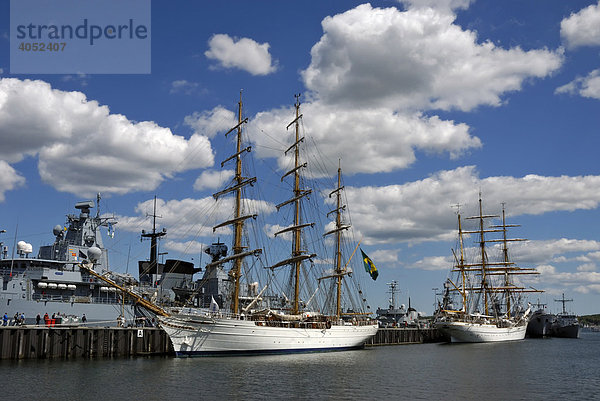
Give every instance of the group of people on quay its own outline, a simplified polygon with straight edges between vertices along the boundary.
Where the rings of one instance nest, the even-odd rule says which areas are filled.
[[[2,320],[2,326],[6,326],[11,325],[15,326],[19,325],[23,325],[25,321],[25,317],[23,313],[19,314],[17,311],[13,317],[12,321],[11,322],[7,313],[4,314]]]
[[[42,325],[52,327],[65,323],[65,319],[69,321],[72,325],[72,320],[75,319],[77,324],[87,325],[87,318],[85,314],[78,318],[74,316],[66,316],[58,312],[59,313],[54,313],[50,316],[46,312],[42,317],[39,313],[35,318],[35,325],[38,326]],[[140,317],[136,318],[134,323],[127,324],[125,317],[121,315],[117,318],[117,327],[157,327],[157,322],[154,318]],[[26,324],[25,314],[17,312],[11,319],[7,313],[4,313],[2,319],[1,326],[22,326]]]
[[[4,313],[2,320],[2,326],[21,326],[26,324],[24,313],[16,312],[11,321],[7,313]],[[35,319],[36,326],[39,326],[43,319],[44,325],[49,326],[54,325],[57,319],[64,317],[59,313],[54,313],[50,317],[47,312],[42,316],[38,313]],[[85,313],[81,318],[81,323],[86,323],[87,319]]]

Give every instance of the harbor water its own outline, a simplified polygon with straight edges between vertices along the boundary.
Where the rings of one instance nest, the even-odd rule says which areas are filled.
[[[79,400],[133,399],[138,400],[251,400],[276,399],[303,400],[374,400],[420,399],[473,400],[537,400],[552,399],[579,400],[600,399],[600,332],[581,331],[579,339],[535,339],[506,343],[464,344],[423,344],[369,347],[361,351],[267,356],[186,358],[156,357],[80,359],[68,360],[0,360],[0,374],[3,394],[12,399]]]

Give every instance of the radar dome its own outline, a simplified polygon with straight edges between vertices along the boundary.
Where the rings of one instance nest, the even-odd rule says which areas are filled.
[[[17,252],[22,255],[32,253],[33,249],[31,244],[24,241],[19,241],[17,244]]]
[[[102,251],[97,247],[90,247],[87,251],[88,259],[92,262],[97,262],[100,257],[102,253]]]
[[[55,225],[53,229],[53,233],[56,237],[57,236],[62,233],[62,226],[60,225]]]

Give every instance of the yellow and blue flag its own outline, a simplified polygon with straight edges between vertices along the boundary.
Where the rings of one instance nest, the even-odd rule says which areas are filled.
[[[376,267],[373,262],[361,249],[362,256],[364,265],[366,272],[368,272],[373,280],[376,280],[378,276],[378,272]]]

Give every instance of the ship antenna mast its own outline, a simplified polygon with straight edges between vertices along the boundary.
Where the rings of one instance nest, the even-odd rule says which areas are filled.
[[[567,314],[566,310],[565,305],[567,302],[571,302],[574,300],[572,299],[565,299],[564,294],[563,292],[562,297],[562,299],[555,299],[555,302],[561,302],[562,304],[562,312],[563,314]]]
[[[96,201],[97,199],[97,211],[96,218],[98,219],[100,216],[100,205],[101,195],[99,191],[97,194]]]
[[[152,232],[148,233],[142,230],[141,238],[150,238],[151,242],[150,253],[150,263],[148,269],[151,275],[154,270],[157,279],[159,274],[158,255],[158,244],[157,240],[162,237],[166,235],[166,229],[164,228],[159,232],[156,231],[156,217],[161,218],[163,217],[156,214],[156,208],[157,198],[155,194],[154,199],[154,206],[152,215],[146,214],[146,217],[153,217],[153,225]],[[155,285],[157,280],[153,280]]]

